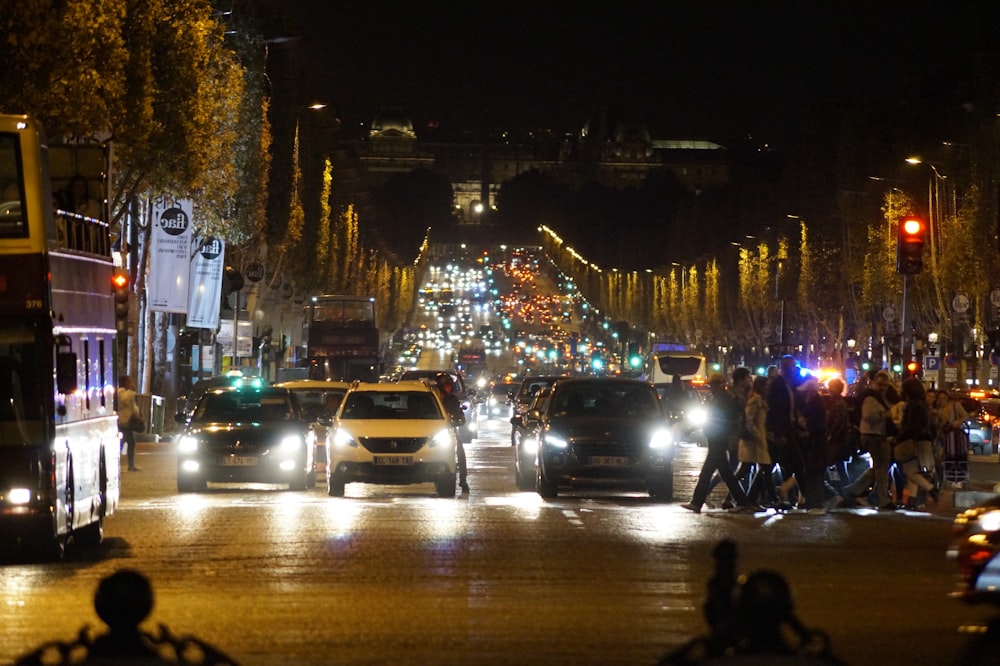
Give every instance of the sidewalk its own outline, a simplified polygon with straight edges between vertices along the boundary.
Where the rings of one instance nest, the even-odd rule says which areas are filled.
[[[952,495],[952,505],[956,511],[963,510],[994,497],[1000,494],[1000,457],[994,455],[986,456],[970,455],[968,481],[963,488],[946,491]]]

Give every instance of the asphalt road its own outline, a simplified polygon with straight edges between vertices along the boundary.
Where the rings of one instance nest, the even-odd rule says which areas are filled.
[[[483,427],[483,436],[469,447],[471,493],[453,500],[435,498],[432,486],[348,486],[346,498],[328,498],[322,488],[298,493],[272,486],[216,487],[204,494],[178,495],[171,445],[142,445],[138,454],[139,472],[125,473],[123,506],[107,521],[105,545],[91,551],[69,550],[67,560],[57,563],[5,562],[0,569],[0,664],[49,639],[73,640],[82,625],[101,626],[91,604],[98,580],[123,567],[137,568],[152,579],[157,601],[145,627],[163,623],[179,634],[192,633],[213,643],[246,664],[388,663],[425,664],[647,664],[705,629],[701,611],[715,543],[727,536],[738,543],[740,571],[773,567],[790,581],[802,622],[828,631],[838,654],[852,664],[952,664],[963,639],[956,630],[963,622],[988,615],[988,609],[969,608],[947,598],[954,570],[945,557],[952,514],[887,514],[861,510],[826,514],[736,515],[714,509],[695,516],[678,505],[690,496],[704,450],[681,447],[676,468],[676,503],[657,503],[642,493],[576,492],[549,501],[515,489],[508,424],[497,420]]]

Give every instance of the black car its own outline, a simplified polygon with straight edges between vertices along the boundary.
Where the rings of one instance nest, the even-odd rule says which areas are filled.
[[[514,445],[515,449],[515,482],[519,490],[534,490],[536,473],[535,469],[541,414],[545,412],[546,405],[551,394],[551,387],[543,387],[535,395],[527,411],[523,414],[511,417],[511,422],[518,434]]]
[[[293,491],[315,486],[314,456],[312,447],[307,445],[307,436],[312,419],[302,412],[295,397],[289,389],[263,386],[258,381],[239,385],[211,388],[202,395],[177,442],[178,492],[192,492],[206,489],[208,482],[255,482],[287,484]]]
[[[550,387],[559,379],[565,378],[559,374],[552,376],[529,376],[522,381],[518,390],[512,401],[512,417],[519,417],[526,413],[534,397],[542,388]],[[519,438],[523,432],[522,428],[512,419],[511,444],[517,447]]]
[[[455,395],[459,400],[466,417],[466,422],[457,429],[463,443],[470,443],[476,435],[478,428],[477,412],[473,408],[473,393],[467,389],[463,374],[454,370],[407,370],[400,375],[398,381],[408,381],[426,379],[433,381],[439,373],[445,372],[451,376],[453,383]]]
[[[576,378],[560,380],[554,384],[544,411],[538,414],[539,432],[536,471],[536,491],[544,498],[556,497],[561,486],[583,487],[624,486],[643,485],[652,497],[667,500],[672,499],[674,443],[672,430],[653,386],[644,381],[612,378]]]

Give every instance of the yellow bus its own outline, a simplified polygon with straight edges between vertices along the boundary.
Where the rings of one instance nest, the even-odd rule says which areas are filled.
[[[114,271],[108,225],[100,219],[55,210],[46,139],[41,125],[26,115],[0,115],[0,316],[0,541],[33,554],[59,558],[70,540],[93,546],[103,540],[104,519],[115,511],[120,497],[120,445],[115,408],[115,306],[112,285]]]

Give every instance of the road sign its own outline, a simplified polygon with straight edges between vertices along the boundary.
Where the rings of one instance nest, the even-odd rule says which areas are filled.
[[[897,316],[896,307],[891,304],[886,306],[883,310],[882,314],[884,321],[888,322],[892,322],[896,320]]]
[[[936,356],[923,356],[923,363],[925,370],[939,370],[941,365],[941,361],[940,357]]]
[[[953,354],[947,354],[944,359],[944,363],[947,368],[956,368],[958,364],[958,358]]]
[[[952,303],[952,308],[955,313],[964,313],[968,311],[971,303],[969,297],[963,293],[959,293],[954,296]]]

